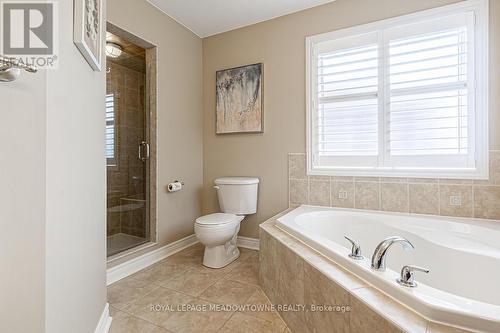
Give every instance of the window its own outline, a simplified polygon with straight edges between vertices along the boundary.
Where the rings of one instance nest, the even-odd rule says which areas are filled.
[[[115,102],[114,94],[106,94],[106,109],[105,113],[106,127],[106,146],[105,150],[107,161],[107,166],[116,166],[116,157],[115,134],[116,134],[115,127],[115,115],[114,100]]]
[[[307,136],[308,173],[314,175],[377,175],[418,177],[487,178],[488,153],[487,28],[487,0],[469,0],[458,4],[307,38]]]

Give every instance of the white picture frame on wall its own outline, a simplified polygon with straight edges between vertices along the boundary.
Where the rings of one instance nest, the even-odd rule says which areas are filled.
[[[74,42],[78,49],[94,71],[102,71],[103,25],[103,2],[106,0],[74,0]]]

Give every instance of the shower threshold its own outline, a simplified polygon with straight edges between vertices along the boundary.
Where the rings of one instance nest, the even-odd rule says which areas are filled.
[[[135,236],[123,233],[118,233],[107,237],[107,253],[108,257],[132,248],[143,244],[147,242],[146,238]]]

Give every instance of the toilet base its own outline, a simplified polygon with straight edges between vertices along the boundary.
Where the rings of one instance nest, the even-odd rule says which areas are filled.
[[[232,246],[229,248],[225,244],[211,247],[206,246],[205,249],[203,261],[203,265],[207,267],[216,269],[224,267],[228,265],[239,257],[240,254],[239,250],[236,246]]]

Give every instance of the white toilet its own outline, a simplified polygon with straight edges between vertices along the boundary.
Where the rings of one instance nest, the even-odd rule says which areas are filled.
[[[239,257],[239,251],[236,245],[237,237],[240,227],[240,223],[244,218],[247,215],[256,213],[257,208],[258,178],[240,177],[227,177],[216,179],[214,187],[217,191],[220,209],[223,213],[215,213],[199,217],[196,221],[194,227],[195,234],[200,242],[205,245],[203,265],[212,268],[221,268],[227,265]]]

